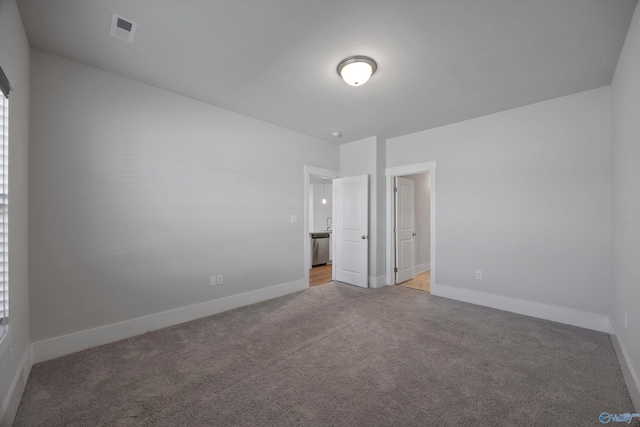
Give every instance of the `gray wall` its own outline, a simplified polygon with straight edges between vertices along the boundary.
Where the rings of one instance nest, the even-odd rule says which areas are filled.
[[[31,337],[36,341],[304,278],[303,246],[304,184],[303,164],[332,169],[338,169],[338,147],[322,141],[33,49],[31,73],[32,90],[31,105],[30,209]],[[223,286],[209,287],[209,275],[224,274]],[[291,214],[300,220],[291,224]]]
[[[9,223],[10,321],[10,352],[6,343],[0,358],[0,408],[8,407],[1,422],[9,426],[17,408],[18,401],[8,401],[9,387],[17,374],[17,398],[21,395],[24,380],[18,371],[22,360],[30,365],[29,348],[29,324],[28,241],[28,193],[29,89],[29,47],[17,7],[14,0],[0,0],[0,63],[13,87],[9,102],[9,144],[10,148],[9,189]]]
[[[612,261],[612,159],[610,113],[610,87],[606,87],[388,140],[387,167],[393,167],[437,160],[437,253],[438,283],[493,294],[601,314],[609,314],[611,301]],[[484,280],[475,280],[475,270],[484,270]]]
[[[612,315],[618,334],[618,338],[625,348],[633,365],[636,375],[640,375],[640,125],[640,9],[637,6],[612,83],[612,98],[614,149],[614,276]],[[624,327],[624,311],[627,311],[627,328]]]

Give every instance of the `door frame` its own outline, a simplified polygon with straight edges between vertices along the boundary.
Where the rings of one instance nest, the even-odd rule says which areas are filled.
[[[306,165],[303,166],[304,175],[304,222],[303,220],[304,228],[303,232],[304,252],[304,279],[308,286],[309,278],[309,270],[311,267],[311,258],[310,260],[311,253],[310,249],[311,241],[309,233],[309,191],[310,177],[311,175],[324,176],[330,179],[339,178],[340,174],[338,171],[327,169]]]
[[[437,161],[402,166],[389,168],[385,168],[386,191],[386,284],[390,286],[395,285],[394,263],[395,257],[395,240],[393,232],[395,203],[394,202],[394,177],[423,173],[430,173],[430,274],[432,287],[437,284],[436,230],[436,181]]]

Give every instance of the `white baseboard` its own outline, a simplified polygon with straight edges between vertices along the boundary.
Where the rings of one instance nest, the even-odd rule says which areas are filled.
[[[31,344],[25,350],[11,383],[6,396],[0,407],[0,427],[11,427],[16,416],[19,404],[26,385],[27,380],[33,364],[32,351]]]
[[[419,274],[426,271],[430,270],[430,262],[426,262],[426,263],[419,264],[415,266],[414,267],[414,272],[415,274]]]
[[[380,288],[384,286],[386,286],[386,275],[376,277],[374,276],[369,276],[369,287],[372,288]]]
[[[303,290],[308,288],[308,281],[302,280],[295,281],[260,289],[210,301],[124,321],[32,343],[33,349],[33,362],[37,363],[97,346],[106,344],[155,330],[175,325],[281,296]]]
[[[620,365],[626,385],[636,412],[640,412],[640,382],[638,374],[635,369],[627,352],[623,342],[618,339],[619,335],[615,324],[612,318],[610,323],[611,331],[610,337]]]
[[[475,291],[439,284],[431,285],[431,294],[433,295],[470,303],[528,316],[557,322],[608,333],[610,329],[610,316],[550,305]]]

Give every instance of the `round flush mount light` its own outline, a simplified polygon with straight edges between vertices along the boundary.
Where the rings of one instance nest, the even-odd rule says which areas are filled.
[[[365,56],[351,56],[343,60],[338,64],[337,71],[338,73],[346,83],[352,86],[360,86],[367,82],[377,69],[377,64],[372,58]]]

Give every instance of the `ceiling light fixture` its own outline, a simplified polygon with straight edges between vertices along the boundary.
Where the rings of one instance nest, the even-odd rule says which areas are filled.
[[[343,60],[338,64],[337,71],[338,73],[346,83],[352,86],[360,86],[367,82],[377,69],[377,64],[372,58],[365,56],[351,56]]]

